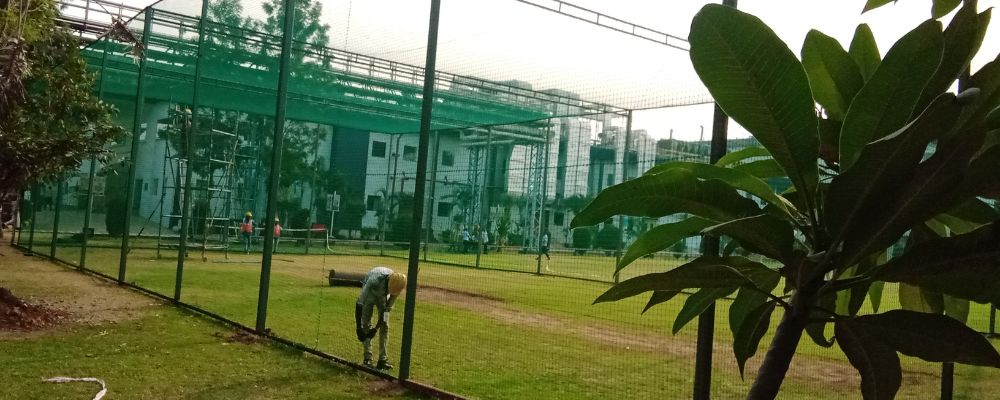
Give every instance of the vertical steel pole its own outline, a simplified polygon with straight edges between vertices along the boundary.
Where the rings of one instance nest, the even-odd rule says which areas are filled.
[[[283,31],[276,105],[270,175],[268,181],[268,188],[266,214],[263,224],[264,228],[264,242],[261,266],[260,284],[255,328],[258,333],[265,333],[270,275],[274,243],[274,220],[276,216],[276,206],[283,148],[286,102],[295,15],[295,0],[283,0],[284,14],[284,27]]]
[[[88,189],[86,203],[86,208],[84,217],[83,234],[80,253],[79,266],[82,269],[86,269],[86,262],[92,218],[92,213],[94,198],[94,182],[96,178],[96,166],[97,160],[91,157],[90,161]],[[108,42],[105,40],[103,48],[101,66],[101,73],[98,84],[98,100],[103,101],[104,97],[104,85],[107,63]]]
[[[431,167],[430,190],[429,199],[427,207],[427,221],[424,234],[425,238],[423,246],[423,261],[427,261],[429,249],[429,244],[432,238],[433,221],[435,217],[434,210],[434,206],[436,202],[436,195],[437,173],[440,163],[439,159],[440,155],[440,131],[434,131],[434,156],[431,161]]]
[[[30,191],[31,195],[30,224],[31,224],[30,228],[27,248],[29,254],[33,254],[33,248],[35,232],[37,223],[36,222],[36,216],[37,204],[39,197],[39,185],[36,183]]]
[[[699,317],[698,322],[695,370],[693,396],[694,400],[709,400],[711,396],[711,381],[713,358],[714,328],[715,322],[715,305],[713,302]],[[725,155],[728,137],[728,117],[719,106],[715,104],[714,111],[710,158],[712,164]],[[704,255],[719,255],[719,238],[704,236],[702,240],[702,250]],[[723,0],[724,5],[737,8],[737,0]]]
[[[186,164],[183,188],[183,196],[181,210],[180,232],[175,280],[174,301],[180,301],[183,279],[184,264],[187,254],[191,207],[193,196],[191,188],[193,177],[193,166],[191,162],[191,155],[193,151],[193,141],[195,134],[199,128],[198,110],[200,105],[200,87],[204,53],[203,48],[205,40],[209,0],[202,0],[201,16],[199,20],[197,52],[192,91],[191,116],[190,126],[184,132],[186,136],[184,142],[184,159],[178,158],[178,169],[182,161]],[[175,184],[174,190],[181,190],[181,186]]]
[[[131,232],[131,220],[134,198],[138,151],[144,102],[144,85],[147,63],[149,39],[154,12],[153,7],[147,7],[145,11],[145,17],[142,39],[143,51],[139,66],[136,93],[136,102],[133,117],[132,142],[130,152],[129,169],[126,193],[126,206],[124,211],[124,231],[121,244],[118,278],[118,282],[124,282],[125,278],[128,254],[130,250],[129,245],[129,239]]]
[[[990,305],[989,324],[989,328],[988,332],[990,336],[996,336],[995,324],[996,326],[996,319],[997,307]]]
[[[427,157],[431,124],[435,77],[437,42],[440,8],[440,0],[431,0],[431,5],[425,66],[418,152],[416,187],[414,193],[414,210],[422,210],[423,208],[427,170]],[[408,275],[402,337],[399,379],[404,381],[409,379],[417,283],[417,277],[419,270],[419,235],[422,216],[420,212],[414,212],[411,227],[411,237],[408,261]]]
[[[57,185],[56,197],[54,207],[54,212],[53,225],[50,243],[50,258],[55,259],[56,257],[56,244],[58,240],[58,231],[60,222],[61,210],[61,204],[63,199],[64,191],[63,187],[64,185],[64,176],[60,175]]]
[[[480,203],[480,212],[478,218],[479,231],[477,233],[476,244],[477,242],[477,250],[475,264],[475,268],[480,268],[481,258],[483,251],[484,242],[482,239],[486,228],[485,224],[489,220],[483,217],[488,215],[488,198],[486,194],[488,187],[490,168],[490,161],[492,141],[492,131],[490,127],[487,127],[487,144],[484,153],[484,167],[483,182],[480,188],[480,197],[478,200]]]
[[[551,136],[551,119],[547,120],[546,137],[546,141],[543,147],[544,154],[543,159],[542,174],[543,178],[542,185],[542,205],[539,216],[540,220],[540,225],[539,234],[537,240],[537,244],[539,249],[538,254],[536,268],[536,275],[542,275],[541,268],[542,263],[541,258],[541,245],[542,237],[547,230],[548,223],[548,219],[545,214],[547,201],[548,171]],[[550,233],[548,240],[550,248],[553,240]]]
[[[628,110],[626,120],[626,132],[623,157],[622,162],[622,184],[629,179],[628,172],[628,157],[631,150],[632,134],[632,130],[633,110]],[[620,274],[618,270],[618,266],[621,261],[624,244],[625,216],[619,216],[619,233],[616,254],[615,271],[613,276],[615,284],[620,283]]]

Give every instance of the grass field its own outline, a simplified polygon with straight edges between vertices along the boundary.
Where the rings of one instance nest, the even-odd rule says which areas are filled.
[[[96,377],[108,383],[108,399],[262,399],[323,398],[330,399],[415,398],[392,384],[267,342],[253,343],[252,337],[234,336],[234,331],[222,325],[163,304],[151,298],[42,260],[21,257],[3,245],[0,260],[0,284],[25,299],[68,313],[66,322],[42,330],[27,332],[0,331],[0,352],[3,356],[3,366],[0,370],[0,399],[89,399],[99,390],[95,383],[43,384],[42,379],[57,376]]]
[[[671,336],[670,328],[684,300],[680,297],[640,315],[645,298],[591,306],[592,300],[609,287],[608,283],[499,271],[495,269],[535,272],[534,256],[508,252],[482,256],[479,269],[449,265],[474,263],[475,255],[432,252],[420,271],[412,372],[413,379],[472,397],[498,399],[615,398],[626,392],[629,398],[690,398],[694,363],[695,323]],[[357,295],[357,288],[329,288],[325,280],[328,269],[361,273],[378,264],[404,270],[403,248],[386,249],[388,257],[378,257],[378,248],[333,248],[353,255],[304,255],[301,248],[284,247],[274,256],[267,326],[279,335],[339,356],[359,360],[361,349],[353,335],[353,305]],[[254,321],[258,291],[260,255],[210,254],[206,262],[193,252],[184,268],[183,300],[251,326]],[[859,377],[836,348],[823,349],[804,339],[782,393],[782,398],[807,399],[858,398]],[[747,381],[741,380],[732,355],[726,311],[728,304],[721,303],[717,320],[713,399],[743,398],[760,360],[760,354],[748,363]],[[128,257],[127,280],[165,294],[173,294],[177,263],[172,253],[158,259],[154,249],[135,249]],[[940,366],[904,357],[904,385],[898,398],[914,399],[937,398]],[[1000,372],[958,365],[956,380],[956,399],[991,399],[1000,389]],[[610,279],[613,256],[554,254],[548,271],[568,276],[591,275]],[[118,267],[118,248],[93,248],[88,255],[88,267],[116,276]],[[676,266],[680,260],[659,257],[625,269],[632,274],[660,271]],[[392,318],[390,360],[398,360],[402,304],[398,304]],[[985,331],[988,307],[973,306],[970,325]],[[894,290],[889,288],[883,305],[895,306]],[[765,336],[761,350],[771,341]]]

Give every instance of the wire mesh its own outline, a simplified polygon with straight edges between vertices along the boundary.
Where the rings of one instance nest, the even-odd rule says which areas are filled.
[[[628,34],[592,23],[586,9],[573,18],[538,7],[560,2],[493,0],[474,2],[443,1],[424,210],[414,209],[419,124],[428,2],[382,1],[299,2],[290,59],[288,100],[280,165],[273,162],[283,9],[280,0],[211,0],[204,19],[200,0],[166,0],[128,22],[129,30],[150,43],[140,59],[129,44],[108,36],[88,46],[84,54],[99,77],[101,98],[119,108],[119,123],[133,131],[130,139],[108,146],[114,157],[108,162],[88,162],[58,182],[36,186],[24,195],[18,243],[40,253],[55,249],[55,257],[114,277],[119,273],[122,235],[129,235],[125,280],[248,326],[256,322],[264,230],[275,233],[266,328],[278,336],[356,363],[366,357],[353,329],[359,279],[376,265],[405,273],[410,243],[421,244],[412,369],[412,379],[475,398],[628,398],[691,397],[697,325],[673,326],[690,292],[641,314],[645,299],[590,305],[611,283],[680,266],[699,254],[700,238],[692,238],[637,261],[616,274],[622,250],[650,228],[682,218],[613,218],[595,227],[569,229],[573,217],[604,188],[638,177],[655,165],[672,160],[708,163],[709,145],[702,123],[700,140],[678,140],[661,126],[709,99],[689,65],[683,42],[671,47]],[[791,399],[855,398],[860,379],[837,348],[822,348],[805,339],[782,392]],[[748,390],[770,335],[747,367],[744,381],[731,355],[730,296],[719,301],[714,345],[712,398],[740,398]],[[903,398],[925,398],[937,388],[941,365],[905,358]],[[995,373],[978,368],[959,367],[958,391],[967,398],[986,398],[983,380]],[[386,359],[400,360],[403,299],[398,300],[390,317]],[[979,331],[993,332],[989,306],[972,305],[969,324]],[[264,218],[269,184],[277,187],[277,221]],[[898,288],[887,284],[882,309],[898,307]],[[754,139],[732,139],[728,151],[756,145]],[[413,215],[423,216],[419,237],[411,237]],[[778,193],[790,187],[787,181],[771,180]],[[138,89],[141,58],[145,60],[141,98]],[[279,168],[280,180],[268,182],[272,168]],[[694,126],[677,136],[694,137]],[[381,357],[377,342],[372,357]]]

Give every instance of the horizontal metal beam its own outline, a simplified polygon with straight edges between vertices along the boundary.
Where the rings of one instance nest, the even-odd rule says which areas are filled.
[[[516,1],[543,9],[618,32],[684,51],[690,51],[690,46],[687,40],[680,37],[642,26],[592,10],[559,0],[516,0]]]

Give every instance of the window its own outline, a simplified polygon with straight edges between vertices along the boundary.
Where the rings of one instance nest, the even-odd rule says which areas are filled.
[[[557,226],[563,226],[564,224],[564,213],[562,212],[554,212],[553,215],[553,224]]]
[[[152,194],[154,195],[158,195],[159,193],[159,187],[160,183],[159,182],[159,178],[154,178],[153,181],[153,185]]]
[[[369,211],[378,211],[381,207],[381,197],[377,195],[367,195],[366,208]]]
[[[607,185],[610,186],[614,184],[614,174],[608,174],[607,177]]]
[[[437,215],[439,217],[450,217],[452,209],[452,204],[449,202],[438,202]]]
[[[443,166],[454,166],[454,153],[450,151],[442,151],[441,157]]]
[[[386,142],[378,141],[373,141],[371,149],[371,156],[379,158],[385,158],[386,150]]]
[[[407,161],[416,161],[416,148],[412,146],[404,146],[403,151],[403,159]]]
[[[149,186],[148,182],[147,182],[143,184],[143,191],[147,191],[149,190]]]

